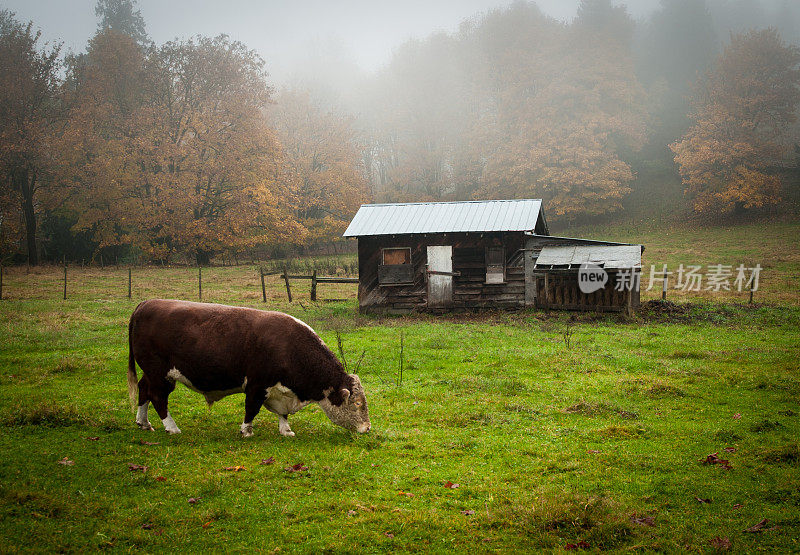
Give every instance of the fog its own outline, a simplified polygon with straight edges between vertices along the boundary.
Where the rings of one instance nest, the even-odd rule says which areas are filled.
[[[358,0],[304,0],[298,1],[260,0],[140,0],[137,6],[145,20],[150,37],[157,43],[198,34],[212,36],[224,33],[256,50],[266,60],[269,72],[278,84],[290,79],[307,57],[318,57],[319,51],[329,52],[332,46],[338,55],[366,71],[373,71],[386,64],[397,47],[411,37],[422,38],[435,31],[453,32],[464,19],[511,2],[500,0],[454,0],[440,1],[412,0],[401,2]],[[45,40],[64,43],[65,49],[80,53],[97,28],[97,19],[94,12],[95,0],[4,0],[0,5],[16,13],[19,19],[33,21]],[[544,0],[537,3],[546,14],[569,22],[575,15],[580,0]],[[646,17],[653,9],[659,0],[637,0],[628,8],[633,17]]]
[[[501,2],[489,0],[379,2],[310,0],[291,2],[184,0],[7,0],[1,4],[5,82],[1,112],[8,130],[0,144],[4,180],[0,243],[11,253],[21,253],[24,236],[30,261],[45,244],[49,258],[71,249],[144,252],[157,259],[191,251],[205,259],[219,252],[259,244],[274,247],[336,241],[361,202],[443,201],[496,198],[542,198],[551,223],[567,225],[615,219],[670,221],[791,210],[798,205],[800,71],[800,3],[790,0],[553,0]],[[118,199],[147,204],[142,214]],[[41,41],[25,31],[28,20]],[[205,180],[205,197],[196,181]]]

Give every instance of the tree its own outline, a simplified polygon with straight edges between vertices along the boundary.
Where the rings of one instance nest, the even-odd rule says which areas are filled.
[[[307,240],[315,242],[332,241],[339,238],[360,205],[369,200],[369,190],[360,153],[361,146],[353,126],[353,118],[344,116],[332,111],[326,111],[305,92],[294,90],[283,90],[269,109],[269,122],[274,128],[284,151],[288,175],[292,181],[297,200],[295,211],[296,220],[308,231]],[[299,236],[294,244],[301,244]]]
[[[482,155],[485,162],[479,196],[498,198],[540,197],[546,200],[551,214],[570,221],[579,214],[594,215],[618,210],[633,178],[631,168],[619,157],[622,152],[635,149],[645,141],[645,124],[644,93],[633,72],[629,34],[631,23],[626,13],[604,1],[585,1],[573,26],[565,29],[554,27],[545,43],[536,45],[534,50],[507,53],[506,64],[516,68],[516,79],[500,85],[496,110],[488,112],[481,127],[490,130],[482,143],[489,146]]]
[[[41,191],[49,185],[47,171],[50,166],[48,143],[51,139],[58,109],[56,93],[59,82],[59,46],[39,47],[40,33],[32,31],[32,22],[25,25],[15,20],[13,14],[7,11],[0,11],[0,81],[3,85],[0,89],[0,195],[3,201],[0,216],[0,235],[8,243],[8,230],[13,232],[21,212],[24,222],[24,230],[29,264],[36,265],[39,260],[36,241],[37,219]]]
[[[280,147],[262,114],[270,98],[260,57],[240,44],[223,36],[170,42],[145,54],[131,38],[109,29],[95,36],[90,46],[84,79],[78,79],[68,138],[71,181],[80,193],[73,198],[80,215],[76,229],[92,229],[101,247],[116,244],[136,244],[154,259],[166,259],[178,252],[191,252],[199,263],[205,263],[219,250],[282,241],[305,233],[292,217],[295,199],[285,175]]]
[[[800,100],[800,48],[785,44],[774,28],[731,35],[731,41],[705,79],[700,83],[694,99],[696,107],[693,117],[694,124],[680,141],[671,145],[686,189],[696,211],[702,213],[729,213],[737,210],[757,208],[777,203],[781,196],[781,178],[776,170],[786,153],[789,140],[785,132],[795,120],[795,112]]]
[[[95,9],[95,15],[100,19],[98,25],[98,32],[110,29],[116,32],[127,35],[134,39],[138,44],[143,45],[150,41],[146,32],[145,23],[140,11],[136,9],[137,0],[98,0]]]

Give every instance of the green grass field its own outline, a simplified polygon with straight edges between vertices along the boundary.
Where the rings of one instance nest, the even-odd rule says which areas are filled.
[[[127,300],[127,270],[71,268],[67,301],[61,301],[63,269],[6,269],[0,316],[0,551],[212,551],[320,552],[450,551],[503,552],[577,549],[627,551],[800,551],[800,296],[799,224],[773,224],[730,229],[607,229],[583,235],[646,243],[645,263],[760,264],[765,268],[755,305],[746,305],[746,294],[669,292],[676,305],[646,308],[633,318],[528,311],[435,316],[379,317],[358,315],[354,285],[320,285],[319,303],[308,301],[308,282],[293,283],[296,301],[288,304],[281,280],[268,277],[267,304],[262,303],[259,277],[253,267],[203,269],[204,300],[286,311],[310,323],[335,351],[338,331],[351,372],[356,366],[367,391],[373,432],[358,437],[332,425],[317,406],[308,407],[290,419],[297,438],[279,436],[276,417],[264,410],[255,421],[255,438],[238,437],[244,396],[228,397],[208,410],[202,397],[180,386],[170,398],[170,409],[183,434],[167,436],[151,408],[156,433],[137,430],[126,394],[127,320],[138,301],[155,296],[197,299],[196,268],[134,269],[133,300]],[[701,464],[713,452],[729,464]],[[403,344],[403,376],[399,376],[401,337]]]

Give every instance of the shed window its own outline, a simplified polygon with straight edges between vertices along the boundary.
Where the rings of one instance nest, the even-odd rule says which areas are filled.
[[[503,247],[488,247],[486,250],[486,284],[501,284],[505,282],[505,255]]]
[[[411,255],[410,248],[387,248],[383,250],[383,264],[386,265],[411,264]]]
[[[378,269],[378,282],[382,285],[400,285],[413,283],[414,279],[413,266],[411,263],[411,249],[407,247],[401,248],[390,248],[382,249],[382,259]]]

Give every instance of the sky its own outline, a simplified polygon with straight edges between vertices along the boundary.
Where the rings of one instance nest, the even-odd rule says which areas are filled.
[[[224,33],[256,50],[265,60],[273,80],[280,81],[290,78],[294,66],[315,49],[335,48],[365,71],[375,71],[390,60],[393,49],[412,37],[424,37],[435,31],[454,32],[462,20],[496,7],[507,6],[511,0],[405,0],[399,1],[369,0],[139,0],[138,6],[145,20],[150,37],[159,44],[178,37],[183,38],[198,34],[213,36]],[[20,21],[32,20],[46,41],[63,42],[65,51],[81,52],[97,28],[97,18],[94,13],[95,0],[0,0],[0,7],[15,12]],[[575,14],[580,0],[540,0],[536,2],[545,13],[568,22]],[[627,0],[628,10],[634,18],[644,17],[657,6],[659,0]]]

